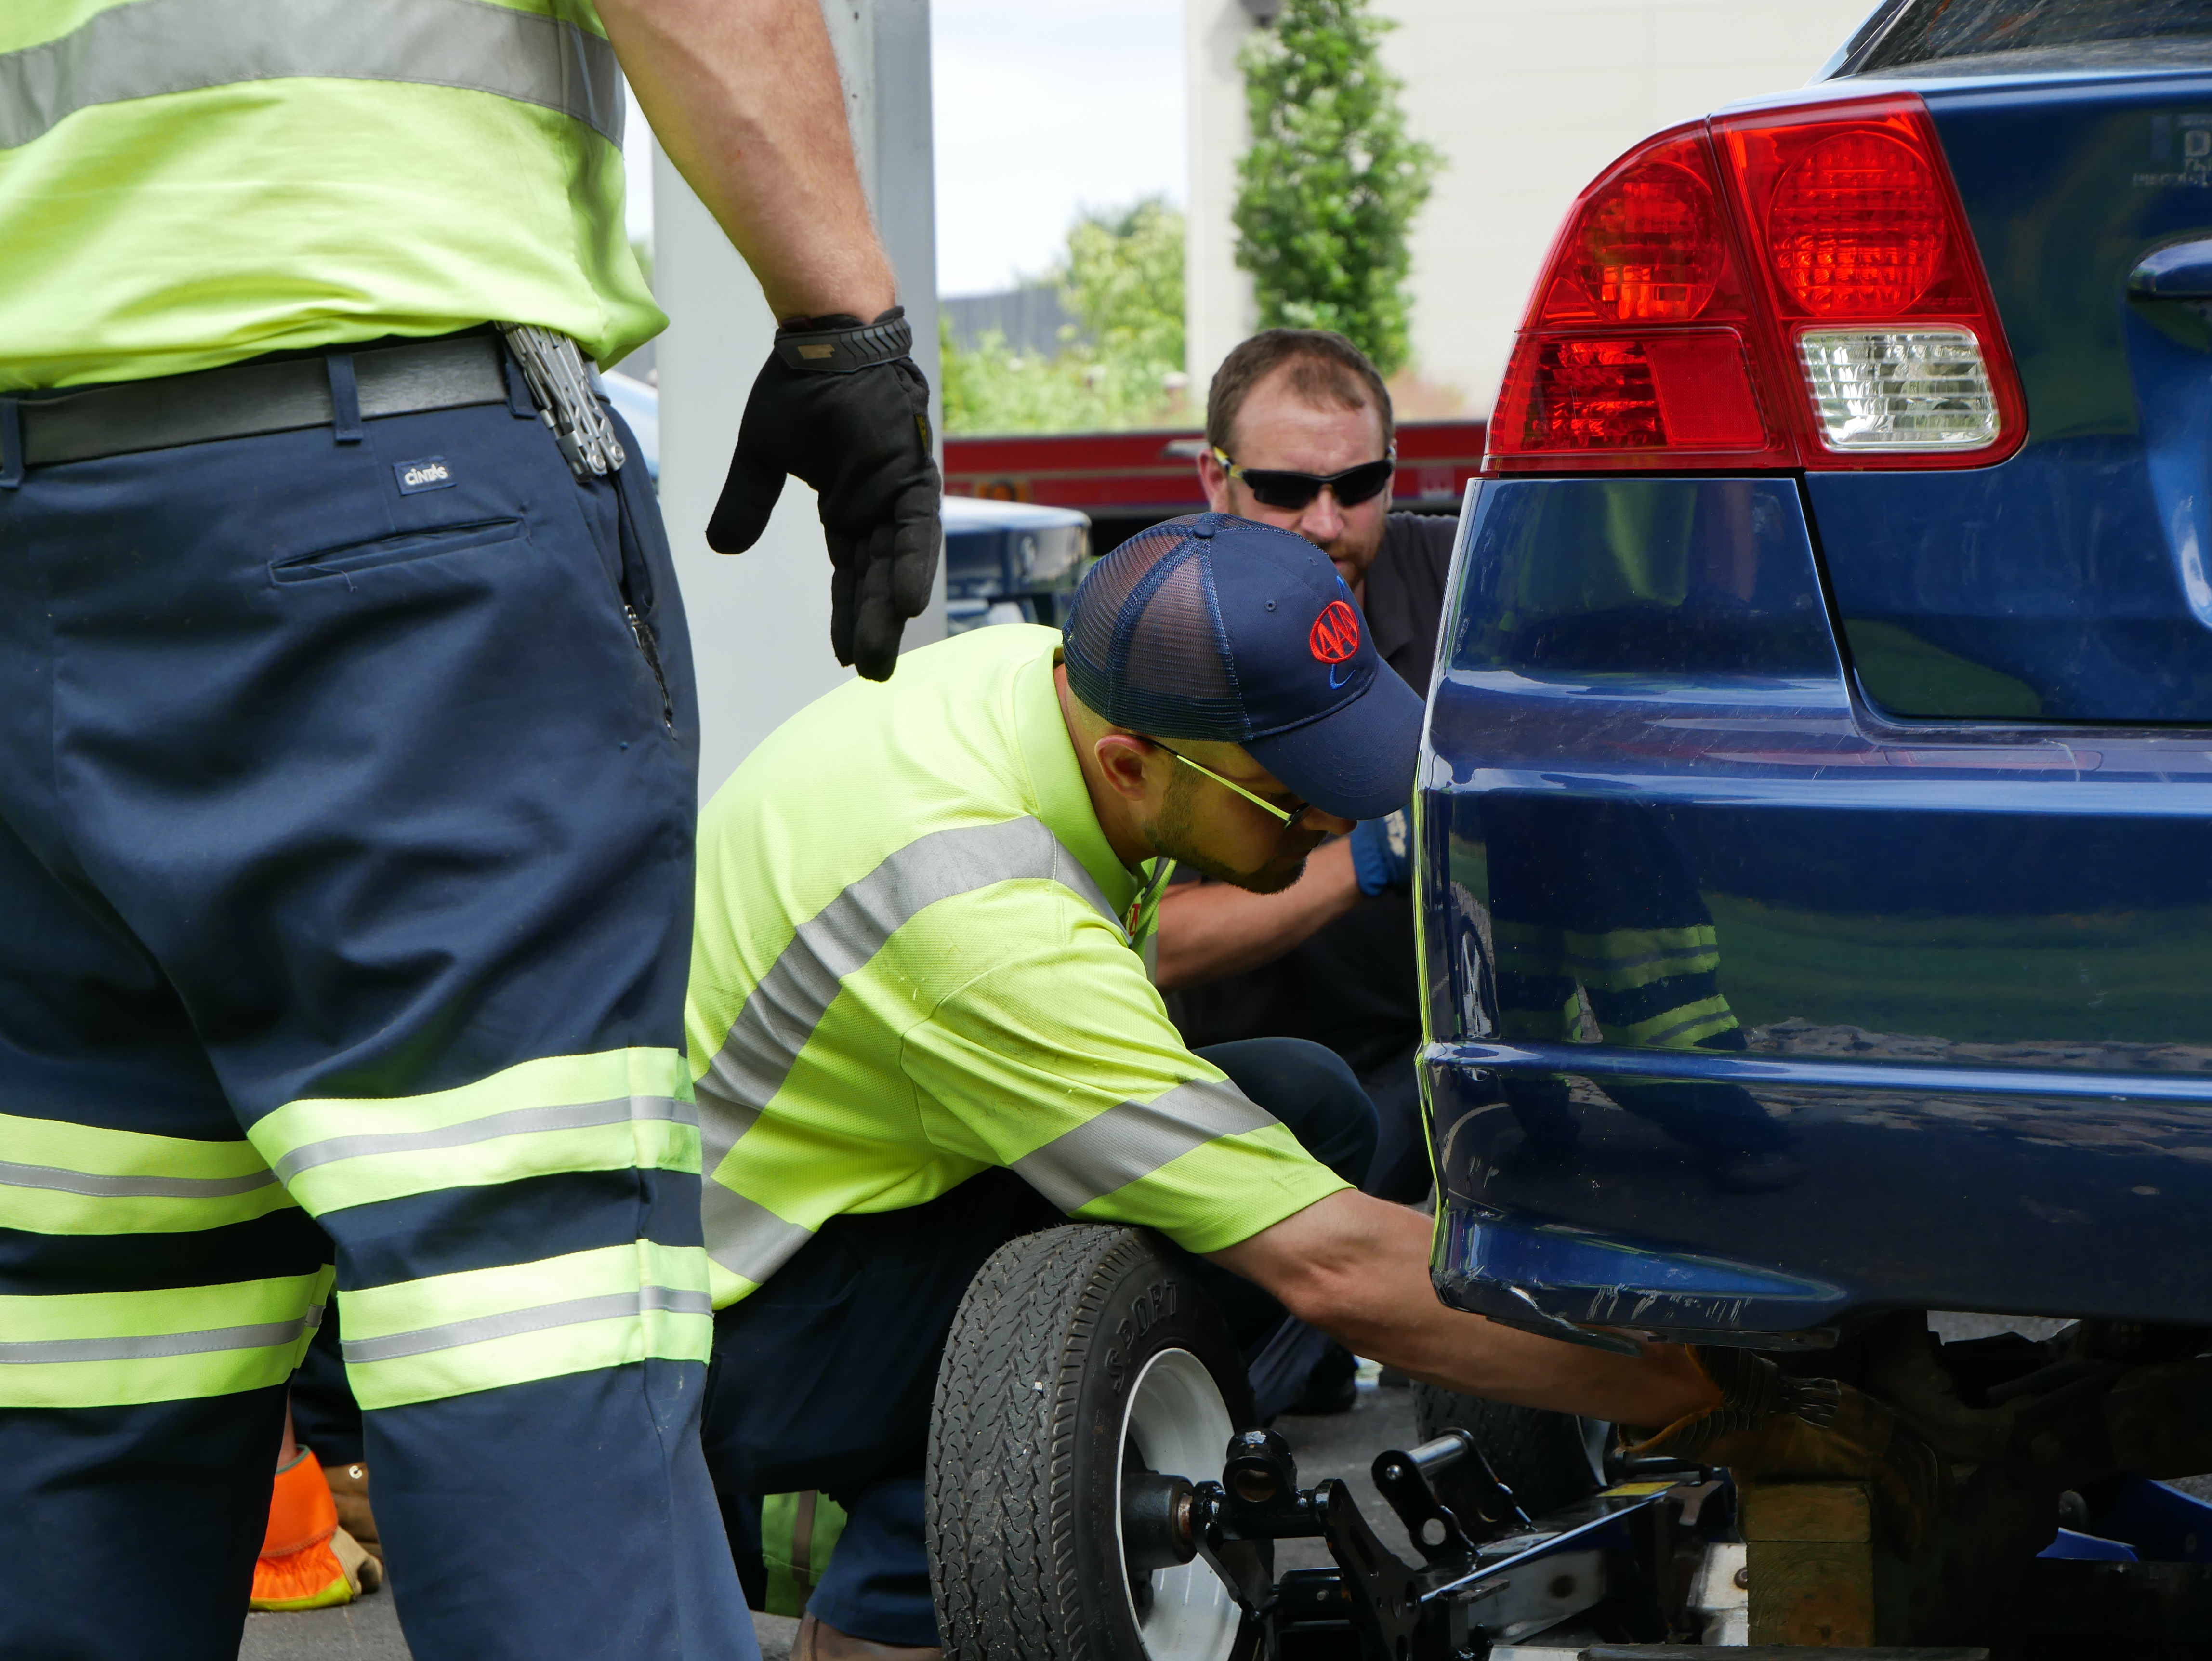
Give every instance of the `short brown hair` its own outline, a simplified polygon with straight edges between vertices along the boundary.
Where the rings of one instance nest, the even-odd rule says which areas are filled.
[[[1233,453],[1231,436],[1243,405],[1253,388],[1279,368],[1291,365],[1291,391],[1309,404],[1350,409],[1372,406],[1379,415],[1386,447],[1395,434],[1391,399],[1382,379],[1370,359],[1344,335],[1330,331],[1281,327],[1265,330],[1244,340],[1228,355],[1214,374],[1208,397],[1205,436],[1208,443]]]

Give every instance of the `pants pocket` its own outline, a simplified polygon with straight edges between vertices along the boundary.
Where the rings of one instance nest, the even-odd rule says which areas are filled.
[[[365,572],[495,546],[524,538],[525,524],[518,518],[478,521],[286,557],[270,564],[272,579],[280,584],[351,577]]]
[[[626,620],[659,692],[665,730],[673,735],[675,709],[660,647],[661,620],[649,549],[636,519],[641,507],[635,498],[641,463],[614,476],[621,575],[620,586]]]

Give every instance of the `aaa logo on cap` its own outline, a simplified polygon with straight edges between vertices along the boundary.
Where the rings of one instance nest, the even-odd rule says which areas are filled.
[[[1310,633],[1310,650],[1319,661],[1333,664],[1342,662],[1356,655],[1361,643],[1358,615],[1348,603],[1340,599],[1331,602],[1316,620]]]

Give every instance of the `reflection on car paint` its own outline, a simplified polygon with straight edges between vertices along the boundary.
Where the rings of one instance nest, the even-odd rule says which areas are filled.
[[[2203,733],[1895,723],[1855,696],[1831,628],[1797,482],[1785,478],[1493,480],[1472,494],[1422,764],[1423,948],[1431,1032],[1424,1062],[1447,1220],[1437,1247],[1447,1293],[1468,1307],[1526,1320],[1518,1286],[1550,1315],[1682,1330],[1826,1329],[1883,1306],[2063,1311],[2166,1320],[2203,1319],[2202,1218],[2212,1189],[2212,745]]]

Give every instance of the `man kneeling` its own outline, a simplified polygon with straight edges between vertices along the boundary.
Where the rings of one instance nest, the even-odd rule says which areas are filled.
[[[1006,1240],[1070,1217],[1148,1226],[1271,1294],[1223,1299],[1248,1356],[1288,1311],[1355,1350],[1455,1390],[1629,1423],[1665,1426],[1711,1406],[1716,1391],[1686,1352],[1656,1345],[1632,1358],[1533,1336],[1443,1307],[1429,1284],[1429,1220],[1356,1190],[1375,1144],[1375,1112],[1342,1060],[1318,1045],[1285,1037],[1187,1050],[1148,977],[1143,952],[1171,861],[1262,893],[1288,886],[1322,840],[1407,805],[1412,790],[1422,703],[1376,654],[1358,609],[1324,552],[1293,533],[1213,513],[1157,527],[1108,554],[1083,581],[1064,638],[1036,627],[988,628],[908,654],[895,684],[853,683],[816,703],[763,743],[705,812],[689,1034],[702,1121],[705,1229],[718,1309],[705,1427],[707,1457],[735,1538],[752,1533],[761,1494],[823,1490],[848,1513],[835,1555],[812,1595],[800,1647],[817,1659],[936,1644],[921,1526],[925,1441],[938,1365],[958,1302],[978,1268]]]

